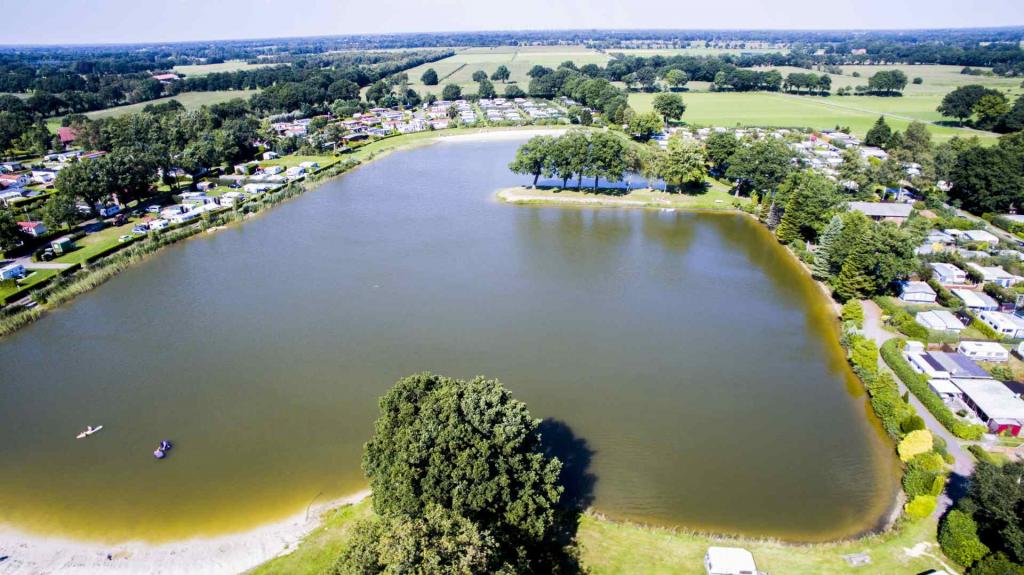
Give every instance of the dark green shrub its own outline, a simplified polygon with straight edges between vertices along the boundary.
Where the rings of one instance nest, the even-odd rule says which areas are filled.
[[[900,324],[899,323],[898,331],[911,338],[925,342],[928,342],[929,333],[926,327],[911,319]]]
[[[916,430],[926,429],[924,419],[915,414],[909,416],[900,423],[900,428],[903,433],[909,433]]]

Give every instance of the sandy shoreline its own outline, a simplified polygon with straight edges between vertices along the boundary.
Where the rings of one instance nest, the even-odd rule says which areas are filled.
[[[440,135],[433,141],[442,142],[475,142],[498,141],[515,140],[538,136],[556,136],[565,133],[568,127],[563,128],[545,128],[523,129],[514,128],[504,129],[485,129],[479,132],[466,134]]]
[[[249,531],[213,537],[197,538],[157,544],[134,541],[112,544],[78,541],[66,538],[34,535],[6,527],[0,528],[0,575],[127,573],[210,575],[241,573],[289,551],[307,534],[320,525],[322,512],[342,505],[359,502],[370,495],[369,489],[352,495],[312,506],[308,513],[304,510],[283,520],[261,526]]]

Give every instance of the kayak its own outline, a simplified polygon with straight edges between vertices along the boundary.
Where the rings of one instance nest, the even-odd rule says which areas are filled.
[[[101,430],[104,427],[101,425],[94,428],[90,427],[80,433],[76,437],[77,439],[81,439],[89,436]]]

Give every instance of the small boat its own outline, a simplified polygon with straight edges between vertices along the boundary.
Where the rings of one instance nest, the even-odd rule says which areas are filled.
[[[96,427],[92,427],[90,424],[86,429],[77,435],[76,438],[79,439],[85,438],[103,429],[102,424]]]
[[[153,452],[154,457],[157,459],[163,459],[166,455],[164,451],[159,449],[158,449]]]

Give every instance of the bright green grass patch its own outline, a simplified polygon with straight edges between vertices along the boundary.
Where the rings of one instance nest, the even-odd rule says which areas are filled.
[[[95,233],[89,234],[75,242],[76,250],[53,260],[59,263],[78,264],[84,263],[90,258],[124,242],[119,241],[119,237],[125,235],[132,235],[131,229],[136,224],[131,221],[125,225],[117,227],[108,227]]]
[[[199,77],[215,73],[232,72],[244,70],[250,70],[268,67],[278,65],[269,63],[263,64],[251,64],[241,60],[231,60],[220,63],[214,64],[182,65],[176,66],[172,69],[176,73],[182,74],[188,77]]]
[[[934,542],[936,527],[934,518],[906,525],[893,533],[842,543],[795,546],[766,541],[717,541],[706,536],[676,533],[670,530],[615,523],[588,515],[583,518],[578,537],[583,550],[582,555],[584,563],[594,575],[618,574],[704,575],[703,558],[709,546],[740,546],[752,552],[759,571],[792,575],[819,575],[825,573],[851,573],[879,575],[911,575],[943,567],[939,560],[941,553]],[[866,552],[872,560],[869,565],[852,568],[842,556]]]
[[[371,500],[367,499],[359,503],[327,511],[322,515],[323,524],[303,539],[295,550],[288,554],[276,558],[250,571],[252,575],[272,574],[315,575],[326,574],[347,544],[353,528],[358,521],[372,516]]]
[[[855,568],[856,573],[867,575],[912,575],[932,569],[946,568],[951,574],[957,572],[945,565],[935,540],[936,524],[934,518],[904,525],[890,533],[849,542],[800,546],[768,541],[720,541],[706,536],[682,533],[667,529],[641,527],[633,524],[613,522],[586,514],[581,521],[577,538],[582,550],[582,562],[594,575],[633,574],[700,575],[704,573],[703,556],[709,546],[741,546],[752,552],[760,571],[790,575],[818,575],[824,573],[847,573],[855,571],[843,560],[844,555],[867,553],[872,563]],[[324,513],[324,524],[309,535],[292,552],[257,567],[251,574],[317,574],[326,572],[346,546],[355,523],[372,515],[370,500]]]
[[[869,99],[865,97],[835,97],[797,96],[778,93],[758,92],[732,93],[693,92],[681,94],[687,106],[683,119],[690,124],[710,126],[749,126],[830,129],[838,125],[849,126],[854,133],[863,137],[877,119],[881,112],[864,108],[862,104]],[[998,135],[953,127],[930,125],[929,129],[938,143],[956,136],[967,137],[977,135],[987,143],[994,142]],[[655,94],[631,93],[629,97],[630,105],[638,111],[650,111]],[[889,116],[887,120],[894,129],[904,130],[911,120]],[[894,101],[899,98],[870,98],[874,100]]]
[[[27,270],[28,275],[16,285],[8,287],[0,284],[0,302],[4,301],[6,297],[25,288],[31,287],[43,282],[59,274],[61,270],[55,269],[39,269],[35,270]]]

